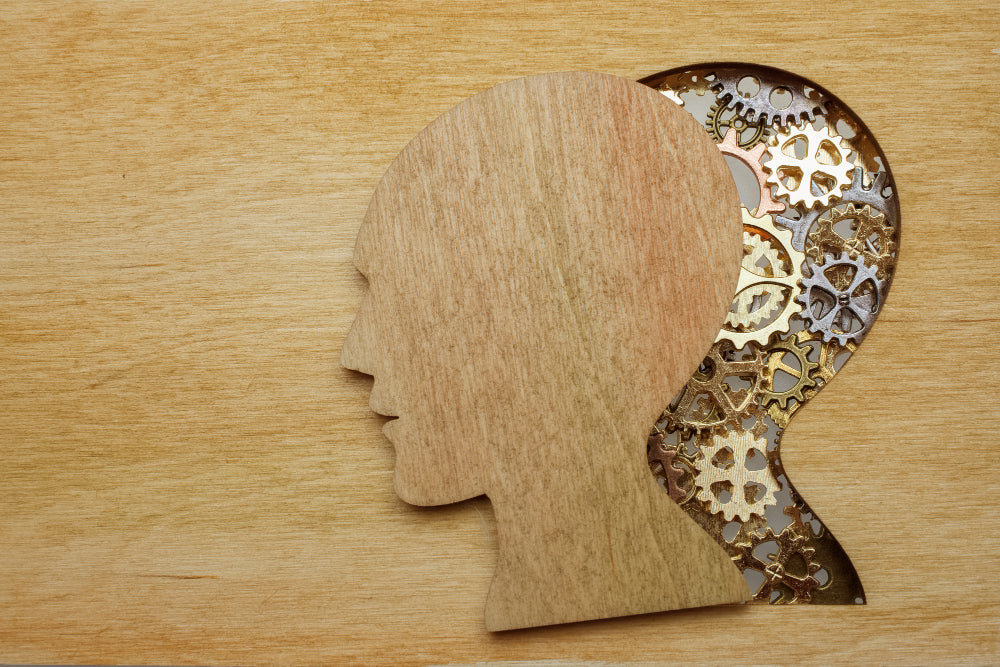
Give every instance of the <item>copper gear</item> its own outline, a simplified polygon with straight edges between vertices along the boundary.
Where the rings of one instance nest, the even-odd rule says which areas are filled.
[[[743,207],[744,233],[744,254],[734,302],[716,341],[729,341],[738,349],[752,342],[765,346],[772,334],[788,332],[790,325],[790,317],[801,309],[794,301],[800,292],[799,282],[802,276],[801,268],[805,258],[803,254],[791,247],[791,233],[776,227],[771,216],[753,217]],[[762,318],[751,318],[750,313],[755,312],[753,300],[767,292],[767,305],[781,301],[781,313],[761,326]],[[761,255],[755,254],[762,242],[755,239],[765,240],[771,250],[776,251],[782,262],[764,267],[757,265]],[[773,306],[761,305],[768,308]]]
[[[785,211],[786,205],[773,197],[760,161],[767,147],[762,143],[758,143],[752,150],[747,150],[738,142],[739,132],[734,128],[730,128],[717,146],[723,154],[738,159],[750,169],[757,182],[760,195],[758,204],[751,216],[758,218],[773,213],[780,213]]]
[[[680,482],[686,478],[693,478],[695,471],[693,465],[679,451],[677,447],[667,446],[665,442],[665,433],[655,426],[653,431],[648,438],[647,445],[647,460],[655,475],[659,472],[659,476],[663,478],[667,493],[676,503],[682,505],[692,498],[697,488],[690,482],[687,489]]]
[[[763,168],[768,174],[767,182],[776,187],[776,195],[786,197],[791,205],[801,204],[808,210],[818,205],[828,206],[831,198],[838,198],[842,190],[850,184],[853,167],[848,158],[851,151],[842,138],[826,127],[818,130],[807,123],[800,127],[793,126],[774,135],[768,142],[767,154],[769,159],[763,164]],[[794,157],[794,144],[800,140],[806,141],[806,154],[803,158]],[[814,188],[825,191],[817,193],[812,192]],[[790,186],[785,181],[790,181],[794,184]]]
[[[754,515],[763,516],[766,506],[776,504],[775,492],[781,489],[766,464],[760,470],[751,470],[746,467],[746,461],[756,450],[766,462],[767,452],[767,440],[757,437],[748,431],[740,429],[727,432],[724,436],[717,434],[713,435],[711,442],[702,444],[702,456],[694,461],[697,472],[694,481],[698,488],[697,499],[707,503],[710,514],[721,513],[727,522],[737,517],[745,523]],[[711,487],[719,483],[731,485],[729,499],[724,502]],[[731,455],[730,465],[723,467],[716,462],[716,457],[725,451]],[[752,501],[747,498],[748,491],[755,492],[759,488],[764,489]]]
[[[895,230],[884,214],[879,211],[874,211],[866,204],[859,207],[853,203],[832,208],[817,219],[815,228],[807,237],[806,255],[817,263],[821,262],[826,252],[841,253],[846,252],[851,259],[863,258],[866,264],[876,267],[876,276],[881,280],[887,279],[895,261],[894,253],[896,248]],[[853,235],[849,238],[842,237],[835,229],[835,225],[846,220],[854,220]],[[874,245],[870,239],[875,236]]]

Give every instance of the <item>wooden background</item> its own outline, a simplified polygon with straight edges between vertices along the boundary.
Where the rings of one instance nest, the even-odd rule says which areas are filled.
[[[997,413],[1000,162],[1000,7],[992,3],[764,3],[714,2],[372,2],[179,3],[4,3],[0,21],[0,662],[313,664],[352,661],[432,663],[543,659],[747,662],[998,662],[1000,628]],[[719,608],[489,635],[481,614],[496,551],[492,513],[485,499],[433,510],[405,506],[391,491],[392,452],[367,404],[370,379],[338,367],[339,350],[365,285],[350,263],[354,236],[376,182],[404,143],[434,117],[467,96],[504,80],[537,72],[586,69],[638,78],[685,63],[742,59],[792,69],[836,92],[871,126],[891,161],[902,202],[903,239],[897,276],[886,309],[856,359],[789,427],[782,455],[794,481],[853,557],[870,598],[867,607]]]

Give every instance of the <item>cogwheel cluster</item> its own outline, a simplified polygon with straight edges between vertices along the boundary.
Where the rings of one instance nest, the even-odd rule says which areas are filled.
[[[780,458],[781,436],[793,414],[827,384],[866,336],[883,307],[895,267],[899,241],[899,207],[886,160],[864,124],[842,102],[818,86],[788,72],[758,66],[729,64],[668,71],[643,80],[700,120],[723,154],[746,167],[753,178],[742,193],[744,253],[736,292],[724,324],[701,365],[662,414],[652,433],[647,451],[650,466],[666,492],[728,551],[754,588],[756,600],[766,603],[859,603],[865,595],[851,561],[788,480]]]

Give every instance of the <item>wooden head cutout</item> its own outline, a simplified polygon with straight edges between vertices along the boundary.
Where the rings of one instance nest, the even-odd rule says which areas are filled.
[[[384,426],[396,452],[395,487],[401,499],[417,505],[440,505],[487,494],[498,521],[499,561],[486,606],[486,627],[499,630],[740,601],[749,597],[745,581],[724,551],[658,487],[646,465],[645,444],[651,426],[709,349],[732,300],[742,255],[740,206],[734,182],[718,149],[696,121],[657,91],[626,79],[591,73],[564,73],[529,77],[505,83],[458,104],[419,133],[395,159],[377,188],[357,239],[355,261],[370,287],[344,346],[342,364],[375,377],[369,404],[379,414],[399,417]]]

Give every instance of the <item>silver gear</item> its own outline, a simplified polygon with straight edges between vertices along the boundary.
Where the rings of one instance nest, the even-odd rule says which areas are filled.
[[[851,186],[841,193],[838,205],[846,203],[867,204],[882,212],[888,221],[895,226],[896,216],[893,204],[894,192],[887,196],[882,194],[886,186],[886,172],[879,172],[872,175],[869,187],[864,187],[866,172],[862,167],[854,167]],[[792,245],[796,250],[804,251],[808,232],[817,219],[829,212],[830,208],[816,209],[805,212],[798,220],[777,214],[774,219],[775,224],[792,232]]]
[[[759,84],[759,90],[755,95],[746,96],[738,90],[739,81],[748,76],[746,69],[721,69],[713,71],[716,78],[711,87],[718,100],[732,109],[736,109],[741,113],[753,124],[762,120],[766,126],[776,122],[781,128],[805,120],[812,123],[818,115],[826,114],[826,101],[818,91],[812,90],[812,95],[807,93],[805,84],[788,77],[783,80],[770,79],[765,72],[755,71],[752,76]],[[771,93],[780,88],[788,91],[792,97],[791,103],[785,108],[779,110],[771,102]]]
[[[809,331],[821,334],[824,342],[835,340],[844,347],[851,341],[858,343],[869,331],[880,309],[886,284],[876,276],[876,268],[867,265],[862,256],[852,260],[846,253],[841,253],[835,258],[831,255],[825,255],[823,264],[810,266],[811,275],[803,277],[801,281],[802,292],[795,299],[804,306],[800,314]],[[846,280],[839,281],[842,288],[832,282],[829,274],[838,270],[851,272]],[[859,293],[860,288],[869,281],[872,287],[868,292]],[[855,332],[850,330],[855,320],[861,325]],[[813,307],[820,304],[820,313],[815,313]],[[820,293],[825,294],[826,298],[821,297]]]

